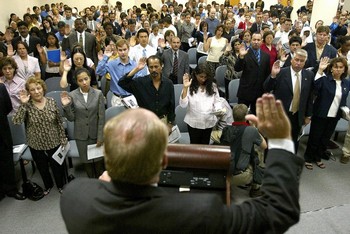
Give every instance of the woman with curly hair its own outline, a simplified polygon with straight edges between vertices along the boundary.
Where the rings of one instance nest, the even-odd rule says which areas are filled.
[[[193,72],[192,78],[187,74],[184,75],[183,80],[183,88],[179,103],[182,108],[187,108],[187,112],[184,119],[188,126],[191,144],[209,144],[211,132],[217,121],[217,117],[214,113],[214,109],[222,109],[217,105],[221,104],[218,90],[213,81],[213,77],[206,64],[199,64]]]

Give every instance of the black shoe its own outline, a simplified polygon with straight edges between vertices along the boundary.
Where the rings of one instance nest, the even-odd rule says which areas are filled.
[[[19,192],[15,192],[6,194],[8,197],[12,197],[17,200],[25,200],[26,198],[26,196]]]
[[[333,153],[329,151],[326,150],[326,152],[325,150],[321,156],[321,158],[325,160],[329,160],[333,155]]]

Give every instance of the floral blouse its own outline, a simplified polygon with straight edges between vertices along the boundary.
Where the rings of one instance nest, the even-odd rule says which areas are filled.
[[[21,105],[16,113],[13,117],[13,122],[16,124],[20,124],[25,123],[27,142],[28,146],[36,150],[47,150],[52,149],[56,147],[61,144],[64,145],[67,143],[67,140],[62,122],[61,116],[55,101],[51,98],[47,98],[46,104],[42,110],[38,108],[33,104],[31,100],[27,103]]]

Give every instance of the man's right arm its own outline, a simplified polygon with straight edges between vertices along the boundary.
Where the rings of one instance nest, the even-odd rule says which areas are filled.
[[[265,94],[257,100],[257,117],[250,115],[246,116],[248,120],[253,121],[263,135],[269,139],[269,150],[264,175],[262,188],[263,196],[259,198],[249,200],[239,205],[229,207],[231,213],[226,215],[231,219],[227,220],[230,229],[225,232],[240,233],[284,233],[289,227],[298,222],[300,216],[299,195],[299,182],[303,164],[303,159],[294,155],[294,144],[291,139],[290,128],[290,123],[286,114],[284,113],[282,103],[274,99],[273,95],[269,94]]]

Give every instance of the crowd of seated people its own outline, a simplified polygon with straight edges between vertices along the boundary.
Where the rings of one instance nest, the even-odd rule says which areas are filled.
[[[13,107],[11,114],[16,114],[17,108],[25,109],[26,103],[20,102],[20,91],[26,89],[30,93],[28,80],[38,79],[45,80],[51,78],[58,79],[62,89],[69,87],[70,93],[64,95],[64,109],[73,113],[78,101],[73,98],[82,94],[81,102],[89,103],[92,93],[89,87],[98,89],[98,80],[107,79],[107,85],[103,91],[105,97],[111,92],[119,106],[126,96],[135,95],[138,102],[146,108],[153,111],[170,126],[173,126],[175,107],[172,93],[166,111],[160,104],[158,96],[164,85],[164,79],[171,79],[180,73],[180,69],[189,72],[175,81],[183,84],[183,90],[178,101],[183,108],[187,108],[187,113],[195,110],[201,112],[192,117],[188,113],[185,120],[189,127],[192,142],[208,144],[211,130],[220,118],[220,114],[213,114],[219,94],[215,69],[224,64],[228,67],[225,77],[226,93],[224,97],[229,98],[229,82],[234,79],[240,79],[238,90],[238,103],[247,105],[251,113],[255,113],[255,102],[262,94],[279,88],[278,83],[283,82],[280,74],[288,73],[291,92],[287,99],[291,105],[285,109],[293,125],[300,126],[315,121],[329,124],[326,129],[320,129],[314,125],[311,129],[311,137],[322,131],[328,133],[321,139],[313,139],[308,145],[306,168],[312,170],[312,163],[321,168],[326,168],[319,157],[315,159],[311,150],[320,143],[327,145],[340,117],[340,107],[345,104],[349,89],[346,77],[350,63],[350,47],[349,32],[350,13],[344,10],[338,10],[331,25],[324,25],[321,18],[314,27],[310,22],[313,2],[309,0],[299,9],[293,9],[289,0],[286,7],[279,3],[267,9],[260,0],[254,5],[239,4],[233,7],[226,0],[224,4],[191,0],[185,4],[179,4],[175,1],[163,3],[158,11],[149,3],[143,3],[130,9],[123,9],[122,3],[117,1],[115,6],[108,4],[80,9],[60,3],[29,8],[22,18],[11,12],[8,24],[4,32],[0,34],[0,83],[4,83],[10,96]],[[157,78],[146,89],[147,95],[151,96],[153,102],[144,100],[142,94],[129,92],[120,87],[119,80],[134,70],[138,70],[132,76]],[[176,42],[179,49],[186,52],[191,48],[197,48],[196,58],[207,56],[205,72],[189,69],[189,64],[182,64],[182,59],[188,61],[188,54],[173,50]],[[350,156],[350,131],[345,138],[344,153],[341,158],[341,163],[348,163]],[[311,75],[312,82],[308,93],[303,93],[303,81]],[[195,141],[193,131],[205,132],[205,140]],[[308,100],[304,104],[303,95],[317,97],[315,104]],[[328,159],[330,152],[322,146],[321,158]],[[81,141],[96,141],[96,132]],[[307,109],[321,110],[316,115],[301,108],[305,104]],[[297,12],[297,19],[293,22],[290,17],[292,11]],[[45,184],[47,195],[53,185],[49,183]],[[172,69],[162,73],[163,63]],[[157,60],[154,56],[151,63],[145,59],[155,55],[161,57]],[[268,91],[263,85],[268,78],[270,82]],[[102,170],[102,166],[93,176],[89,173],[90,177],[97,177]],[[211,123],[201,126],[192,123],[205,123],[209,118]],[[79,80],[78,74],[85,74],[87,82],[83,78]],[[329,80],[329,89],[321,85]],[[334,98],[322,100],[327,94]],[[97,139],[100,145],[103,138],[99,135]],[[260,82],[252,82],[257,75]],[[200,100],[201,95],[210,101]],[[46,98],[44,102],[40,108],[45,108]],[[302,53],[302,60],[296,55]],[[336,57],[343,58],[333,62]],[[80,148],[87,148],[85,143]],[[201,73],[206,75],[202,80]]]

